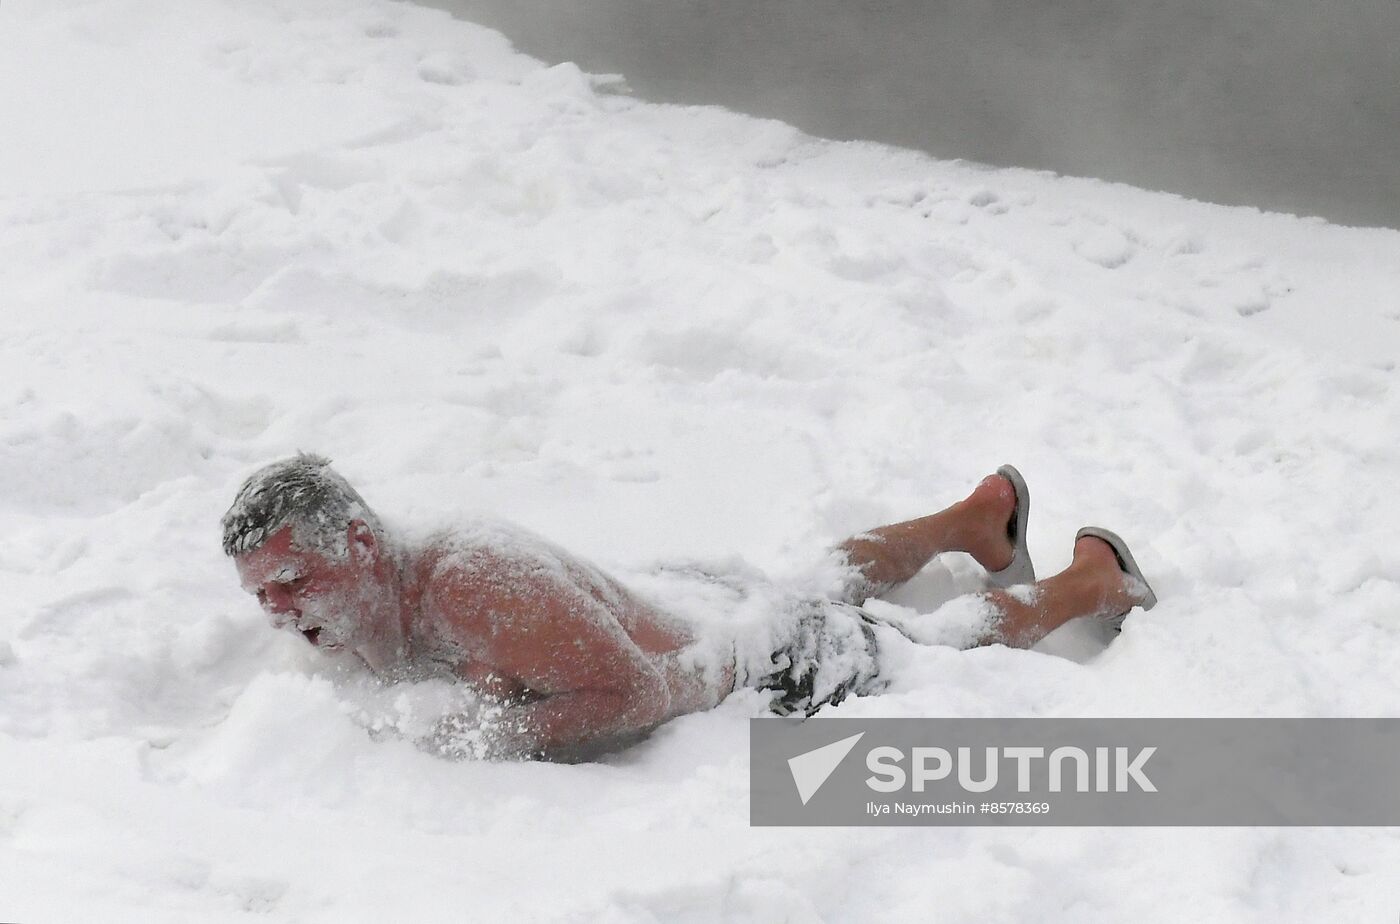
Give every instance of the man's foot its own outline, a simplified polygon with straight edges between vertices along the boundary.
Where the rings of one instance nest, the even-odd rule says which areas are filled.
[[[968,552],[989,572],[989,580],[996,588],[1034,582],[1034,572],[1024,545],[1026,516],[1029,509],[1029,494],[1019,473],[1005,465],[994,475],[987,477],[965,499],[935,513],[912,520],[882,526],[849,538],[838,547],[849,565],[858,570],[861,578],[844,595],[856,603],[910,580],[932,557],[948,552]]]
[[[1116,629],[1126,614],[1135,606],[1147,608],[1155,604],[1155,599],[1122,540],[1110,531],[1090,527],[1080,531],[1076,539],[1072,563],[1061,572],[1036,583],[1028,594],[993,591],[983,597],[1000,612],[995,627],[980,643],[1001,643],[1014,647],[1029,648],[1069,621],[1084,617],[1096,618]]]
[[[985,569],[990,572],[1003,570],[1012,562],[1014,550],[1007,527],[1015,515],[1016,494],[1011,482],[1002,476],[994,474],[984,478],[960,505],[967,510],[969,529],[963,543],[968,553]]]
[[[1083,581],[1088,595],[1098,602],[1092,614],[1114,629],[1119,631],[1124,618],[1135,605],[1150,610],[1156,603],[1156,596],[1143,577],[1125,543],[1114,532],[1086,526],[1076,537],[1073,562],[1068,571],[1076,575],[1077,580]]]
[[[967,550],[987,572],[991,586],[1002,588],[1035,582],[1034,570],[1024,541],[1030,501],[1029,491],[1019,472],[1012,466],[1006,465],[982,481],[963,503],[971,514],[968,519],[972,526],[966,540]]]

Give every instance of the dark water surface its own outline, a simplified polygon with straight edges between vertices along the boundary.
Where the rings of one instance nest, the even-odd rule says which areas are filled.
[[[766,0],[420,0],[505,33],[522,50],[552,63],[571,59],[587,71],[624,74],[637,96],[658,101],[713,104],[786,121],[821,137],[871,139],[919,148],[936,155],[1106,178],[1209,200],[1327,217],[1342,223],[1400,227],[1400,0]]]

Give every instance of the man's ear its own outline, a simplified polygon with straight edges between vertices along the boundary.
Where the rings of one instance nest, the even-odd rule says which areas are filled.
[[[373,532],[363,520],[356,519],[351,521],[347,528],[348,547],[356,560],[366,564],[372,564],[376,562],[380,552],[377,540]]]

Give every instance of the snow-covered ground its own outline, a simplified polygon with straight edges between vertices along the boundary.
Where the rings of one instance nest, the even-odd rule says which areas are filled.
[[[1400,833],[1393,829],[749,829],[746,720],[762,710],[755,693],[679,721],[607,764],[579,766],[446,761],[411,743],[455,693],[433,684],[389,689],[269,628],[219,550],[217,518],[252,467],[300,448],[327,453],[391,521],[416,524],[486,512],[508,517],[586,555],[665,603],[686,604],[654,567],[683,557],[798,576],[844,533],[940,508],[1005,460],[1025,471],[1035,496],[1030,545],[1043,574],[1068,562],[1075,528],[1096,522],[1124,533],[1163,601],[1106,650],[1094,627],[1070,625],[1036,651],[921,649],[898,662],[889,694],[844,703],[835,715],[1400,715],[1400,504],[1400,235],[1201,204],[1090,180],[938,162],[905,150],[817,141],[782,125],[709,109],[648,106],[566,64],[545,69],[495,33],[387,0],[6,0],[0,14],[0,921],[483,920],[1392,921],[1400,910]],[[930,568],[897,602],[922,614],[980,583],[975,565],[956,560]]]

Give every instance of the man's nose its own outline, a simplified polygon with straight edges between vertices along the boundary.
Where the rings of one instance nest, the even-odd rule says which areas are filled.
[[[287,614],[296,615],[297,611],[290,593],[284,588],[273,586],[263,589],[259,594],[261,601],[266,609],[275,614],[282,615]]]

